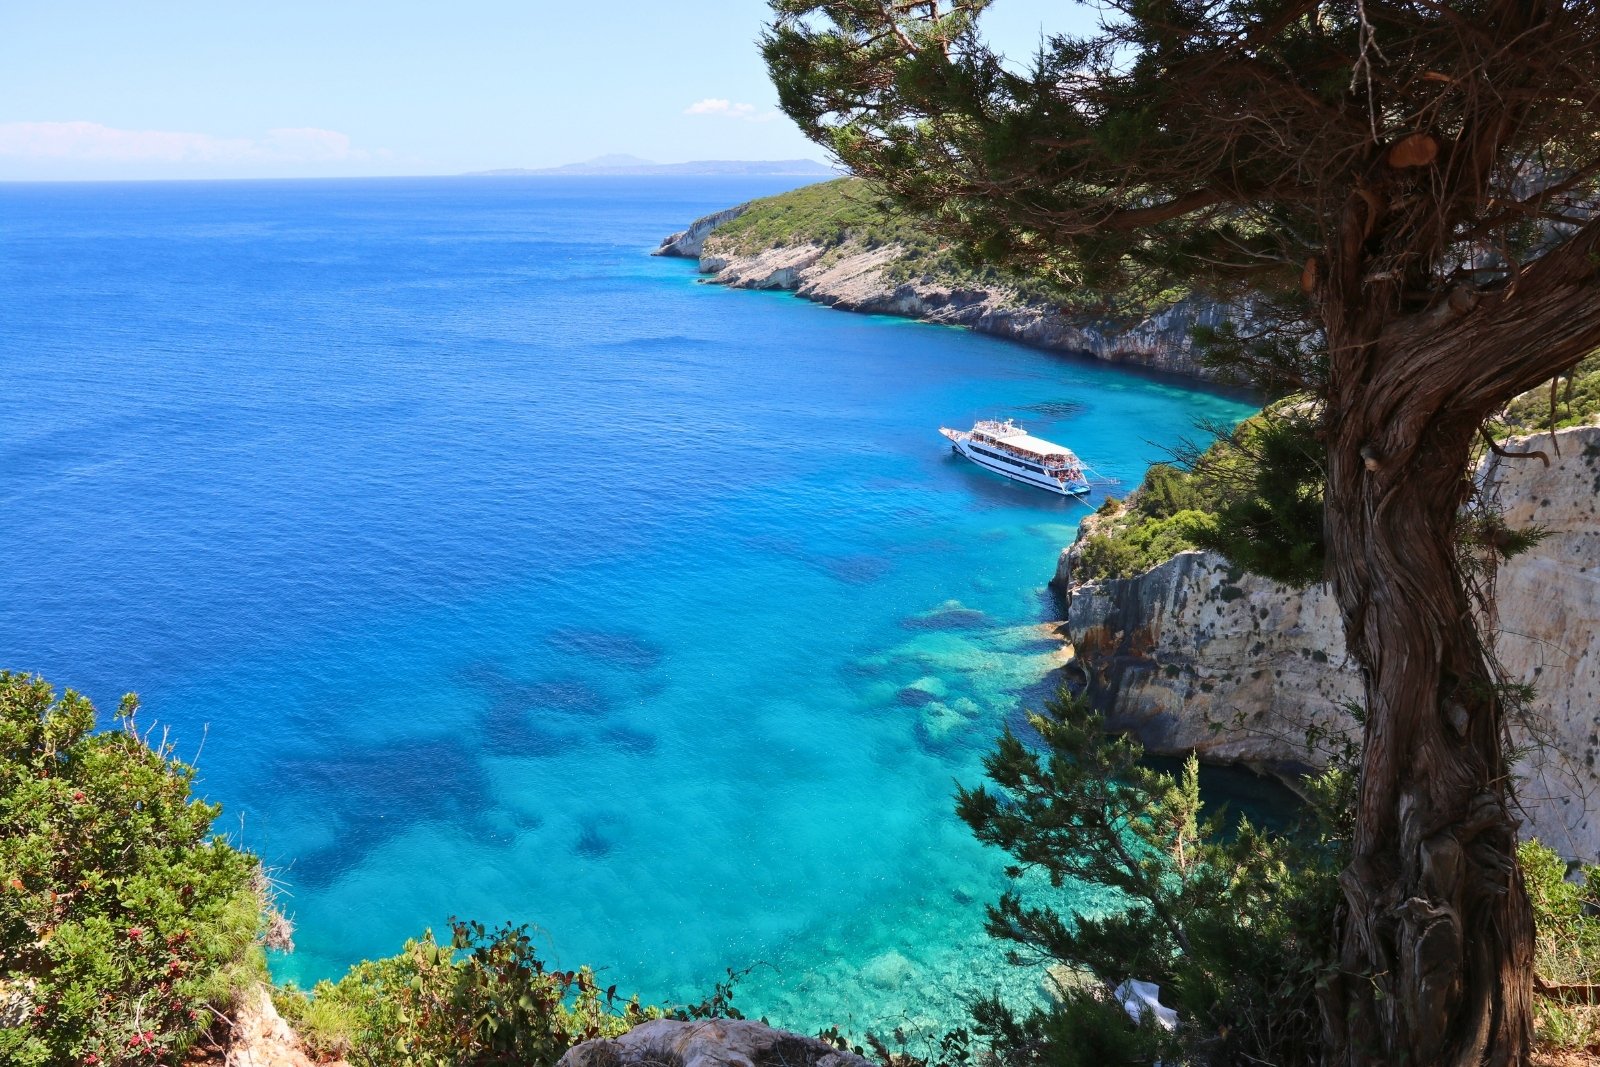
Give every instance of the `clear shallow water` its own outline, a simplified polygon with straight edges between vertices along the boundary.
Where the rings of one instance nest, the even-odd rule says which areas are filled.
[[[952,782],[978,779],[978,761],[1000,724],[1037,696],[1054,659],[1045,584],[1084,507],[1012,484],[951,456],[935,427],[1009,414],[1128,485],[1197,419],[1242,416],[1242,403],[952,329],[836,312],[785,296],[700,286],[690,263],[647,256],[659,238],[700,214],[782,188],[772,181],[439,180],[0,187],[0,367],[8,391],[0,454],[0,662],[88,692],[108,712],[127,689],[200,767],[204,792],[227,805],[221,828],[280,868],[299,948],[275,969],[303,983],[334,974],[454,915],[537,923],[547,952],[566,966],[589,961],[648,998],[698,999],[726,969],[763,961],[739,990],[740,1004],[796,1028],[930,1026],[972,988],[1034,989],[981,935],[981,910],[1004,879],[951,813]]]

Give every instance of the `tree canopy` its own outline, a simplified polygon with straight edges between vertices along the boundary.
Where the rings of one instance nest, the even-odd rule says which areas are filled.
[[[1572,367],[1600,345],[1600,5],[1580,0],[1108,0],[1096,34],[1047,36],[1033,57],[1002,57],[979,34],[988,0],[776,0],[764,50],[784,111],[843,162],[984,259],[1134,298],[1179,284],[1237,302],[1237,340],[1260,343],[1283,378],[1317,394],[1326,576],[1368,683],[1357,822],[1338,921],[1339,963],[1320,991],[1328,1059],[1352,1063],[1513,1063],[1525,1058],[1530,1033],[1533,948],[1530,910],[1517,864],[1504,725],[1518,685],[1497,666],[1480,575],[1495,546],[1461,547],[1482,518],[1469,473],[1485,422],[1517,395]]]

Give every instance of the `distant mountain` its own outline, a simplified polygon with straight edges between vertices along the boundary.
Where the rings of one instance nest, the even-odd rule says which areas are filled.
[[[839,172],[824,164],[806,159],[767,161],[713,160],[661,164],[630,155],[614,154],[601,156],[587,161],[549,168],[532,169],[516,168],[471,172],[467,176],[786,176],[827,178],[837,176]]]

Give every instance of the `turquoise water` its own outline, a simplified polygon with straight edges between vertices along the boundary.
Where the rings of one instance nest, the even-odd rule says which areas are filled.
[[[950,812],[953,783],[978,779],[978,760],[1001,724],[1037,697],[1058,657],[1045,585],[1085,506],[1008,482],[951,456],[936,427],[1001,414],[1072,447],[1123,491],[1197,420],[1240,417],[1243,403],[957,330],[835,311],[784,296],[699,285],[692,263],[647,256],[659,237],[701,214],[781,187],[770,180],[444,180],[0,186],[0,365],[10,398],[0,432],[0,663],[87,691],[105,709],[131,688],[227,809],[219,827],[275,865],[299,945],[276,971],[308,983],[456,916],[535,923],[546,953],[566,966],[589,962],[648,998],[698,999],[725,970],[759,964],[737,994],[742,1006],[788,1025],[927,1029],[958,1013],[961,994],[1000,983],[1031,994],[1039,977],[1006,966],[979,926],[1004,877]]]

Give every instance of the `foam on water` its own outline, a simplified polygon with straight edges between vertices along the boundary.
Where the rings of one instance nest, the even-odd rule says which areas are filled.
[[[221,827],[280,867],[300,947],[274,965],[280,975],[309,983],[456,915],[536,923],[547,952],[566,966],[588,961],[647,998],[699,999],[726,968],[754,965],[739,1002],[786,1025],[930,1029],[959,1015],[962,995],[1003,985],[1032,996],[1039,976],[1010,968],[981,932],[982,905],[1002,890],[1001,858],[982,851],[951,813],[953,781],[976,782],[984,749],[1057,664],[1044,584],[1084,508],[1002,480],[950,455],[936,426],[1016,414],[1032,432],[1066,443],[1125,488],[1196,420],[1240,417],[1239,402],[950,329],[837,312],[781,295],[700,286],[690,264],[647,256],[656,239],[699,214],[778,188],[758,181],[478,180],[0,187],[0,363],[13,398],[0,429],[0,663],[85,690],[106,708],[130,688],[200,766],[204,792],[228,806]]]

